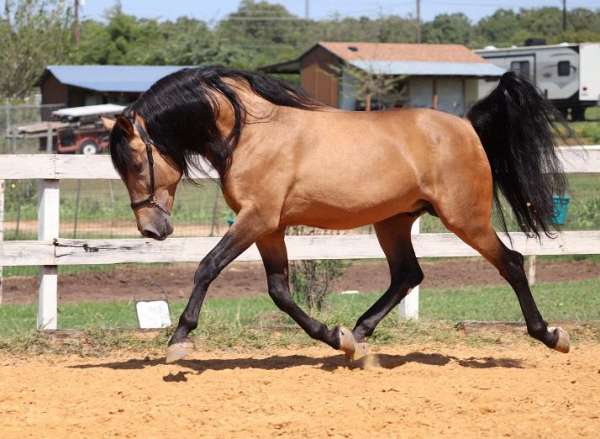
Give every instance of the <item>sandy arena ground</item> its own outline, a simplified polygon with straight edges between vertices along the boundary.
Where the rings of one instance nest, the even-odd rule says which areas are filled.
[[[380,348],[378,354],[380,367],[349,369],[343,357],[324,347],[266,352],[200,352],[176,365],[165,365],[158,355],[145,356],[138,353],[118,353],[106,358],[12,356],[0,353],[0,438],[46,437],[66,438],[125,437],[156,438],[172,437],[211,438],[296,437],[343,437],[360,438],[383,437],[442,437],[479,438],[514,437],[543,438],[600,437],[600,344],[576,345],[569,355],[559,354],[524,340],[482,347],[414,345]]]

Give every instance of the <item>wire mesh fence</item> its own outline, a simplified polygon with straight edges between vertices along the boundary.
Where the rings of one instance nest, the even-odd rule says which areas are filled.
[[[78,239],[102,239],[139,237],[128,194],[122,182],[110,180],[62,180],[60,184],[60,237]],[[215,181],[204,180],[195,184],[184,182],[178,186],[173,213],[174,237],[222,236],[235,220],[234,215],[225,202],[219,185]],[[4,240],[37,240],[38,191],[39,182],[32,180],[5,180]],[[39,105],[3,105],[0,123],[0,154],[46,153],[46,137],[43,133],[35,138],[22,133],[21,127],[42,121],[42,115],[47,116],[62,105],[43,106]],[[38,267],[4,267],[3,277],[37,276]],[[88,266],[61,266],[60,271],[64,273],[75,273],[110,269],[106,267]],[[303,233],[318,234],[336,234],[349,232],[329,231],[312,228],[302,228]],[[373,232],[370,226],[357,231],[363,233]]]
[[[87,239],[102,239],[139,237],[127,192],[123,183],[117,180],[62,180],[60,184],[60,236],[64,238]],[[178,186],[173,213],[174,237],[222,236],[235,218],[222,196],[219,185],[215,181],[205,180],[196,185],[186,181]],[[37,238],[38,181],[33,180],[5,180],[4,240],[28,240]],[[596,175],[570,175],[571,206],[564,230],[600,230],[600,177]],[[2,106],[4,117],[0,118],[0,133],[5,133],[0,139],[0,153],[35,153],[40,152],[40,140],[10,135],[19,124],[33,123],[41,120],[41,112],[49,110],[38,105]],[[371,225],[349,231],[336,231],[305,227],[290,228],[289,234],[312,234],[375,233]],[[447,231],[437,218],[426,215],[421,222],[421,233]],[[34,276],[37,272],[37,267],[4,267],[4,276]],[[61,272],[96,270],[100,267],[61,267]],[[516,225],[512,221],[510,228],[516,231]]]
[[[32,104],[20,104],[16,105],[6,104],[0,106],[0,141],[0,153],[5,154],[15,154],[44,152],[46,143],[46,134],[34,135],[22,131],[23,127],[37,123],[42,122],[42,115],[46,119],[50,116],[51,112],[64,107],[63,104],[40,105]]]

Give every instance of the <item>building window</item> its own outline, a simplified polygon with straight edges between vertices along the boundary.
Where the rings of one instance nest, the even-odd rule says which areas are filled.
[[[510,65],[510,70],[522,78],[529,80],[531,76],[530,73],[530,62],[528,61],[513,61]]]
[[[558,64],[558,76],[570,76],[571,69],[570,62],[568,61],[560,61]]]

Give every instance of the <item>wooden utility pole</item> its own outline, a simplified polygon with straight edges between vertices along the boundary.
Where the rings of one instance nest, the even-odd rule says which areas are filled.
[[[309,20],[310,16],[310,0],[305,0],[305,19],[308,20]]]
[[[563,0],[562,19],[562,28],[563,32],[566,31],[567,27],[567,15],[566,0]]]
[[[78,47],[80,42],[80,21],[79,17],[80,13],[80,0],[74,0],[74,21],[73,34],[74,40],[76,47]]]
[[[420,4],[420,0],[416,0],[416,43],[421,43],[421,23]]]

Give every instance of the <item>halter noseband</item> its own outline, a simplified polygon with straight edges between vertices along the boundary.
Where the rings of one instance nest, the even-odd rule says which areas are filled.
[[[133,125],[137,129],[141,139],[145,145],[150,174],[150,195],[141,201],[131,202],[130,206],[134,210],[147,205],[151,207],[156,207],[164,213],[170,216],[170,212],[157,201],[155,194],[155,185],[154,162],[152,148],[153,143],[144,127],[139,124],[135,121]]]

